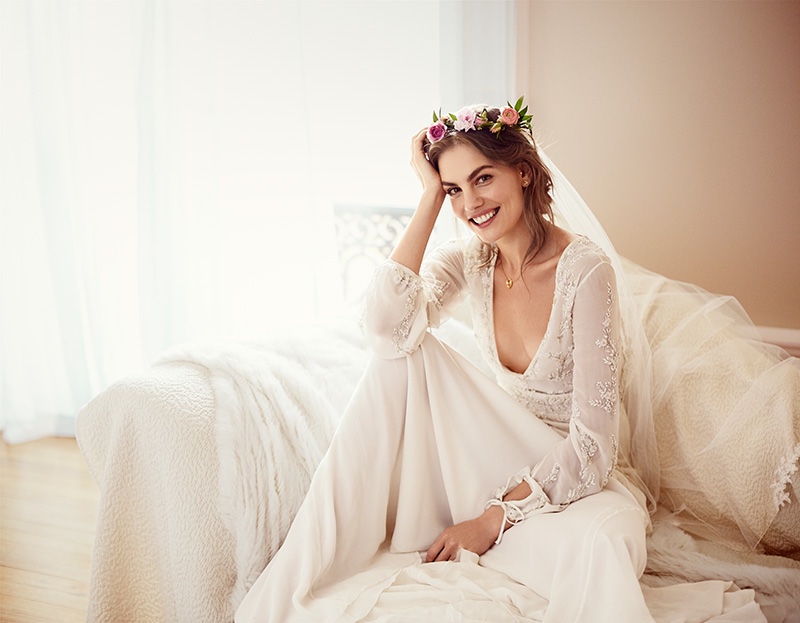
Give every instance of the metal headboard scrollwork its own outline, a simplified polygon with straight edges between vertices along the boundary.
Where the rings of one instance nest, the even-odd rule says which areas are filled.
[[[414,212],[413,208],[352,206],[341,205],[334,207],[334,213],[340,269],[342,277],[345,300],[352,301],[360,297],[363,293],[375,268],[388,257],[400,238]]]

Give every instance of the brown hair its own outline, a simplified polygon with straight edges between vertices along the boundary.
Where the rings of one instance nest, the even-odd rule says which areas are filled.
[[[501,165],[520,169],[529,168],[532,183],[523,189],[524,204],[523,213],[525,222],[531,234],[532,241],[527,251],[523,265],[531,261],[542,248],[546,242],[550,227],[554,222],[551,191],[553,186],[551,175],[539,156],[534,140],[526,131],[508,127],[495,134],[486,129],[465,132],[451,130],[440,140],[427,146],[427,157],[437,171],[439,159],[443,153],[454,146],[461,144],[475,147],[488,159]],[[496,108],[488,108],[487,112],[490,119],[496,120],[501,112]],[[491,260],[491,255],[487,254],[487,262]]]

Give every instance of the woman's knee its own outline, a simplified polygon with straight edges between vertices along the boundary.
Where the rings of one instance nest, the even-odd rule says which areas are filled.
[[[644,572],[647,557],[646,548],[646,534],[647,518],[646,514],[641,508],[632,506],[615,509],[599,517],[590,535],[592,546],[598,555],[608,556],[609,550],[619,556],[629,558],[638,577]]]

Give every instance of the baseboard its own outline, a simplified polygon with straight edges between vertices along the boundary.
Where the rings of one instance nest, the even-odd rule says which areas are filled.
[[[764,341],[781,347],[794,357],[800,357],[800,330],[774,327],[763,327],[759,326],[758,329]]]

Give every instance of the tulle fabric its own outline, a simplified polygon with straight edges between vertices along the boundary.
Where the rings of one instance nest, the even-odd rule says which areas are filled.
[[[624,267],[638,304],[652,354],[653,368],[652,400],[656,435],[660,451],[661,489],[660,505],[674,512],[682,528],[737,549],[757,548],[780,513],[797,513],[797,504],[789,504],[800,451],[800,360],[789,356],[783,349],[764,343],[742,307],[734,298],[710,294],[697,286],[667,279],[628,262]],[[794,534],[788,533],[788,554],[800,547],[800,521],[794,522]]]

